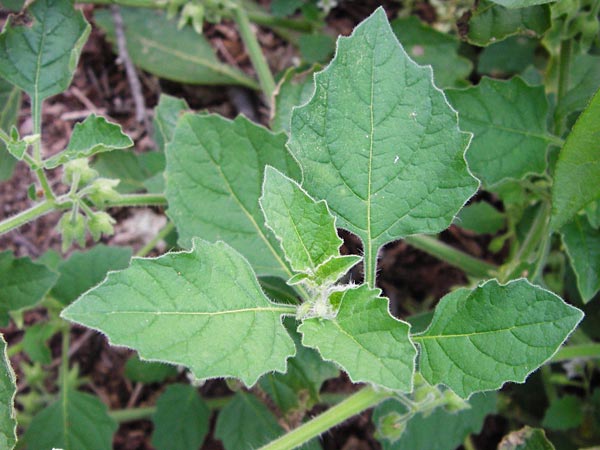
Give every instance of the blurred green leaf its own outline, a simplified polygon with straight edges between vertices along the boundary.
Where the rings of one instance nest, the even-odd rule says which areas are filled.
[[[124,373],[127,378],[134,382],[149,383],[159,383],[170,377],[177,375],[177,367],[172,365],[158,362],[144,361],[140,359],[137,353],[134,353],[127,361],[125,365]]]
[[[504,227],[506,220],[503,214],[487,202],[481,201],[482,202],[473,203],[464,207],[459,213],[455,220],[454,224],[460,227],[474,232],[480,234],[494,234]]]

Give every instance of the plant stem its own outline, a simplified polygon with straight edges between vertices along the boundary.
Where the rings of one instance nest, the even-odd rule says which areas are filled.
[[[561,43],[559,59],[559,74],[557,90],[557,104],[563,99],[565,95],[568,90],[569,84],[569,79],[570,67],[572,51],[572,39],[562,40]]]
[[[585,344],[566,346],[562,347],[552,358],[549,362],[551,363],[560,362],[576,358],[600,358],[600,343],[588,343],[590,344]]]
[[[363,264],[364,282],[371,288],[375,288],[377,275],[377,263],[378,249],[368,245],[366,245],[363,257]]]
[[[470,276],[477,278],[489,278],[494,276],[498,268],[494,265],[469,255],[448,245],[433,237],[422,235],[406,236],[405,241],[412,246],[429,254],[436,257],[445,262],[460,269]]]
[[[159,231],[160,232],[135,254],[139,257],[144,257],[154,249],[158,243],[168,235],[175,227],[174,222],[169,222]]]
[[[123,194],[117,199],[109,201],[104,205],[107,207],[115,207],[138,206],[167,206],[167,201],[164,195],[160,194]]]
[[[275,90],[275,82],[265,57],[258,42],[255,34],[252,29],[246,12],[242,6],[237,6],[233,8],[234,20],[238,26],[239,32],[258,77],[260,85],[269,105],[272,103],[272,97]]]
[[[152,407],[129,408],[125,409],[115,410],[109,412],[109,416],[114,420],[120,423],[125,422],[129,422],[133,421],[150,419],[156,411],[156,407],[152,406]]]
[[[0,222],[0,235],[25,224],[56,209],[56,205],[54,201],[50,200],[45,200],[30,208],[6,219]]]
[[[390,393],[383,391],[377,391],[372,387],[368,386],[363,388],[337,405],[281,437],[262,447],[261,450],[289,450],[297,447],[357,414],[367,409],[376,405],[385,399],[389,397]]]
[[[68,381],[69,363],[69,357],[70,335],[70,326],[66,326],[62,329],[61,358],[60,375],[61,389],[61,395],[66,395]]]

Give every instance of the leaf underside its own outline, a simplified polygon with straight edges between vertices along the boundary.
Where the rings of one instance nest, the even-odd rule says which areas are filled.
[[[290,308],[274,304],[264,295],[248,262],[237,252],[222,242],[211,244],[197,240],[193,249],[189,252],[167,254],[156,259],[133,259],[131,267],[123,271],[110,273],[104,283],[85,294],[61,313],[64,318],[103,332],[114,344],[127,346],[136,349],[142,358],[187,366],[200,379],[231,376],[239,378],[250,387],[263,374],[270,371],[285,371],[287,358],[295,353],[294,345],[281,322],[281,314],[290,312]]]

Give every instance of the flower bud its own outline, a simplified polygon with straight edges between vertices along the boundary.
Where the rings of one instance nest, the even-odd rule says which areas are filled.
[[[98,178],[92,182],[88,188],[89,189],[87,197],[98,207],[104,206],[107,202],[118,199],[120,195],[114,188],[119,184],[120,180],[116,179]]]
[[[88,224],[88,228],[94,240],[94,241],[98,241],[102,234],[107,235],[112,235],[114,232],[113,226],[115,221],[109,214],[103,211],[98,211],[93,214],[89,219]]]
[[[65,252],[69,249],[73,241],[77,241],[81,247],[85,246],[86,221],[84,216],[77,212],[74,217],[72,211],[70,211],[63,214],[57,226],[58,231],[62,234],[62,251]]]
[[[87,158],[79,158],[65,163],[63,167],[63,182],[66,184],[71,185],[76,178],[75,174],[78,174],[80,185],[85,185],[87,184],[98,176],[98,172],[95,170],[89,167],[88,160]]]

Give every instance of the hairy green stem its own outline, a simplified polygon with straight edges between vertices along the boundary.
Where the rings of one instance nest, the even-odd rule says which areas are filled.
[[[266,445],[261,448],[261,450],[287,450],[295,448],[327,431],[331,428],[343,422],[349,418],[367,409],[376,405],[391,395],[388,392],[375,390],[373,387],[368,386],[363,388],[340,403],[288,433]]]
[[[30,208],[6,219],[0,222],[0,235],[23,225],[56,209],[56,205],[54,201],[49,200],[45,200]]]
[[[160,194],[123,194],[118,198],[114,200],[108,202],[104,205],[108,208],[111,207],[140,206],[167,206],[167,201],[164,195]]]
[[[258,77],[260,85],[269,105],[272,103],[272,97],[276,87],[274,79],[264,55],[257,40],[256,35],[251,28],[250,22],[246,12],[243,7],[239,6],[233,9],[234,19],[238,26],[239,32]]]
[[[557,102],[559,102],[563,99],[565,95],[568,90],[569,84],[569,78],[571,61],[572,51],[572,39],[562,40],[561,42],[559,58],[559,73],[557,91]]]
[[[551,363],[560,362],[576,358],[600,358],[600,343],[590,343],[588,344],[584,344],[565,346],[560,349],[552,358],[549,362]]]
[[[477,278],[489,278],[494,276],[498,268],[494,265],[469,255],[448,245],[433,237],[422,235],[413,235],[405,238],[405,241],[412,246],[429,254],[451,265],[460,269],[470,276]]]

